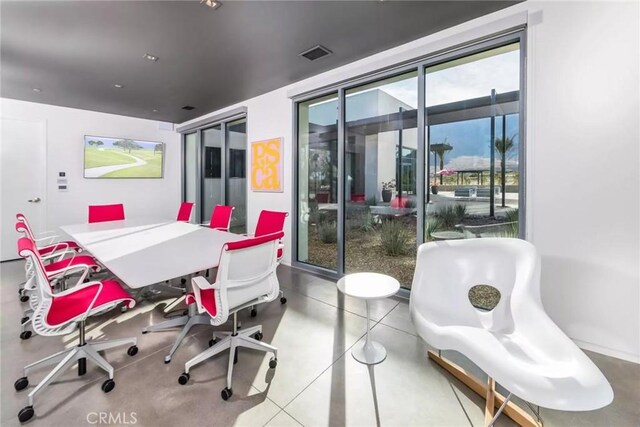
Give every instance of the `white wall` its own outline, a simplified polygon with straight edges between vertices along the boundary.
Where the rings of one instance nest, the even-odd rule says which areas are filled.
[[[14,100],[2,98],[0,116],[6,117],[42,121],[46,122],[47,146],[47,165],[33,165],[47,170],[47,188],[45,197],[47,230],[62,225],[87,221],[87,205],[92,204],[124,203],[126,217],[149,216],[175,218],[181,198],[180,135],[173,131],[159,130],[159,123],[155,121]],[[163,179],[83,179],[84,137],[88,135],[123,137],[134,139],[164,142],[166,146],[164,173]],[[58,192],[56,184],[58,171],[67,172],[69,192]]]
[[[639,193],[640,189],[639,154],[639,2],[526,2],[369,57],[229,107],[246,106],[248,110],[248,140],[252,141],[281,136],[285,138],[285,185],[283,194],[248,193],[249,229],[254,222],[260,209],[292,210],[292,103],[290,96],[516,26],[528,22],[527,53],[527,238],[539,248],[543,263],[543,301],[548,312],[564,331],[583,347],[640,363],[640,280],[638,268],[640,224]],[[295,218],[290,218],[287,227],[288,237]],[[225,108],[210,115],[223,113]]]

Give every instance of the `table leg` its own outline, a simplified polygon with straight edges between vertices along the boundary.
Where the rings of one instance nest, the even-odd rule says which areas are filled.
[[[383,345],[371,339],[371,329],[370,325],[371,321],[370,314],[370,304],[368,299],[366,300],[367,322],[367,329],[365,341],[363,344],[356,344],[352,351],[352,355],[358,362],[369,365],[378,364],[385,360],[387,355],[386,350]]]

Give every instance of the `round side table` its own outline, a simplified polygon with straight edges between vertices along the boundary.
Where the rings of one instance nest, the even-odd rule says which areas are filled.
[[[366,304],[367,320],[367,330],[365,343],[361,345],[356,344],[352,351],[352,355],[358,362],[369,365],[381,363],[386,357],[387,353],[383,345],[371,339],[370,326],[370,300],[385,298],[396,294],[400,287],[399,281],[387,275],[376,273],[365,273],[350,274],[343,277],[337,282],[337,288],[346,295],[365,300]]]

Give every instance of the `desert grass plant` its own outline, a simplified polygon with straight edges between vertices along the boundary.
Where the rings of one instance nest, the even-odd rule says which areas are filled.
[[[362,215],[361,220],[361,224],[360,229],[365,232],[370,232],[374,231],[376,223],[377,223],[376,217],[369,211],[368,211]]]
[[[433,217],[426,219],[425,228],[425,237],[426,241],[431,241],[435,240],[432,236],[431,234],[441,229],[442,225],[439,219],[434,217]]]
[[[517,208],[513,209],[510,209],[505,212],[505,215],[507,222],[511,223],[506,231],[508,235],[507,237],[515,237],[515,238],[519,237],[519,212]]]
[[[386,254],[390,256],[399,256],[407,254],[409,249],[410,235],[402,222],[393,220],[387,220],[382,223],[380,231],[380,235],[383,248]]]
[[[366,199],[364,203],[365,203],[366,206],[375,206],[377,205],[377,201],[375,196],[373,196],[371,197]]]
[[[447,229],[451,229],[455,227],[459,222],[459,218],[458,214],[454,205],[446,205],[436,210],[435,217],[440,221],[442,228]]]
[[[417,204],[415,200],[411,199],[406,199],[404,203],[404,208],[408,208],[412,209],[417,207]]]
[[[467,215],[467,206],[464,204],[456,204],[454,210],[457,217],[458,222],[462,221]]]
[[[337,226],[336,222],[332,221],[326,221],[318,224],[317,228],[320,239],[323,243],[337,243]]]

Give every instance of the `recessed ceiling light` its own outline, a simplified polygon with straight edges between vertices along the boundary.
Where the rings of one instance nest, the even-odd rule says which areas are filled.
[[[151,61],[156,62],[159,60],[159,57],[148,53],[146,53],[143,55],[143,59],[144,58]]]
[[[214,10],[219,8],[222,4],[220,1],[216,0],[201,0],[200,2],[201,4],[204,3],[211,8],[214,9]]]
[[[42,89],[38,88],[33,88],[32,90],[35,92],[39,93],[42,92]]]
[[[113,86],[116,88],[120,89],[124,87],[122,84],[114,84]]]
[[[159,111],[156,109],[152,109],[152,113],[153,111],[154,113]]]

